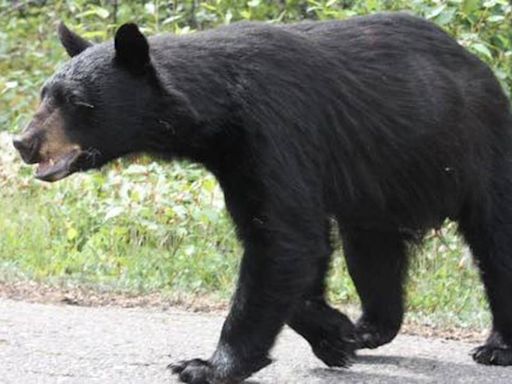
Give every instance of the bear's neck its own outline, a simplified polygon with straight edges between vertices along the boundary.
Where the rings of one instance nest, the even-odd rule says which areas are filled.
[[[237,112],[236,97],[233,93],[232,79],[228,68],[222,65],[194,66],[192,60],[187,67],[178,59],[163,62],[155,60],[154,64],[156,80],[162,91],[161,97],[155,104],[147,121],[152,121],[151,128],[145,129],[146,137],[144,138],[147,150],[165,158],[182,158],[202,164],[214,172],[224,166],[225,161],[233,161],[236,153],[240,152],[243,141],[241,125]]]
[[[211,116],[192,110],[183,109],[177,114],[176,109],[176,102],[174,101],[162,106],[159,112],[153,113],[151,117],[144,120],[154,122],[145,126],[143,141],[144,151],[168,160],[182,159],[201,164],[211,171],[216,174],[228,164],[243,159],[239,155],[243,150],[245,140],[243,136],[244,131],[233,116],[217,115]]]

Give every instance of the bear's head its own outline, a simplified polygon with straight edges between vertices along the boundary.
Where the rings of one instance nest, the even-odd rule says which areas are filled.
[[[75,172],[99,167],[111,160],[127,154],[146,150],[145,146],[152,124],[158,124],[159,109],[163,109],[168,93],[160,84],[151,60],[148,41],[135,24],[125,24],[117,30],[114,41],[94,45],[69,30],[63,23],[58,28],[59,38],[71,59],[60,68],[42,87],[40,105],[32,120],[19,136],[12,141],[26,163],[38,165],[36,177],[45,181],[57,181]]]

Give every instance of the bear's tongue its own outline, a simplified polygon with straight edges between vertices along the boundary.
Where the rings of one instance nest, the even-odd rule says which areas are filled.
[[[50,159],[43,161],[39,163],[37,168],[35,177],[41,180],[46,181],[55,181],[59,180],[63,178],[71,173],[71,169],[70,167],[75,159],[77,158],[80,152],[78,149],[75,149],[70,152],[59,157],[55,159],[50,158]]]

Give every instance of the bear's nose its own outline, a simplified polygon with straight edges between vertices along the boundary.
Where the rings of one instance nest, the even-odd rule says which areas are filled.
[[[38,142],[37,138],[33,137],[23,137],[18,136],[13,138],[13,145],[19,152],[24,161],[29,164],[37,162],[36,160],[37,156],[38,146]]]

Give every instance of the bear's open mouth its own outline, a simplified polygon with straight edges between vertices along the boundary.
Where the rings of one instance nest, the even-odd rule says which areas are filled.
[[[50,182],[57,181],[75,172],[75,168],[74,165],[82,153],[81,148],[76,147],[69,152],[54,158],[50,157],[47,159],[39,162],[36,172],[35,177],[41,180]]]

